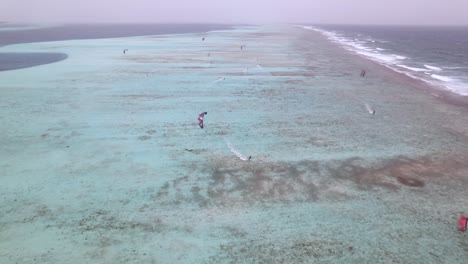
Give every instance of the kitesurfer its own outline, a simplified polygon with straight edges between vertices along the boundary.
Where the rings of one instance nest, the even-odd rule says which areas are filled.
[[[198,123],[200,128],[203,129],[204,125],[203,124],[203,119],[205,114],[206,116],[207,112],[203,112],[199,114],[198,119],[199,123]]]
[[[362,77],[364,77],[366,73],[367,72],[363,69],[362,68],[360,75]]]
[[[369,114],[374,115],[375,115],[376,112],[369,104],[365,103],[365,106]]]
[[[466,231],[467,229],[468,216],[462,215],[459,219],[458,225],[460,230],[462,231]]]
[[[126,54],[126,51],[128,51],[128,49],[124,49],[123,52],[123,54]]]

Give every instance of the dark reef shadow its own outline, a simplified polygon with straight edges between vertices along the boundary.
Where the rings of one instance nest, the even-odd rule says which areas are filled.
[[[4,71],[13,70],[31,67],[52,63],[64,60],[68,58],[68,55],[63,53],[0,53],[0,71]]]

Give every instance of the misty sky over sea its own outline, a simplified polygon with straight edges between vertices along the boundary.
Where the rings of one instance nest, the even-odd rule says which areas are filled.
[[[169,1],[157,0],[135,0],[131,1],[115,0],[41,0],[2,0],[2,8],[0,8],[0,21],[13,22],[58,23],[256,23],[321,23],[354,24],[398,24],[447,25],[468,25],[468,16],[466,12],[468,8],[468,0],[385,0],[381,1],[367,0],[247,0],[228,1],[216,0],[173,0]]]

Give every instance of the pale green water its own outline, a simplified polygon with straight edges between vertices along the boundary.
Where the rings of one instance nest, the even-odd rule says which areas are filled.
[[[467,212],[467,161],[468,133],[465,109],[446,104],[429,94],[415,88],[416,84],[383,68],[360,59],[333,45],[316,33],[289,26],[274,26],[210,32],[203,43],[199,34],[53,42],[2,47],[2,52],[62,52],[70,55],[67,60],[52,64],[0,73],[0,142],[2,146],[0,153],[0,263],[360,263],[464,263],[468,256],[468,236],[456,230],[458,215]],[[241,161],[229,151],[222,137],[228,138],[243,154],[254,156],[250,162]],[[197,114],[206,110],[204,131],[197,127]],[[377,115],[369,115],[363,103],[374,105]],[[369,70],[365,78],[358,77],[361,67]],[[248,44],[241,52],[240,44]]]

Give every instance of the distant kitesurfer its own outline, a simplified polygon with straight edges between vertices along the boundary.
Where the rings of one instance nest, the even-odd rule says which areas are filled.
[[[247,157],[237,150],[227,138],[224,138],[225,141],[228,147],[232,153],[233,153],[239,158],[244,161],[247,161],[251,159],[253,157],[251,156]]]
[[[376,112],[369,104],[365,103],[365,106],[366,108],[369,113],[369,114],[374,115],[375,115]]]
[[[126,54],[126,51],[128,51],[128,49],[124,49],[123,52],[123,54]]]
[[[226,78],[224,77],[220,77],[222,78],[217,78],[219,79],[212,81],[214,82],[211,82],[210,86],[214,85],[216,83],[226,80]]]
[[[459,228],[461,231],[465,231],[467,230],[468,216],[466,216],[462,215],[459,219],[458,224]]]
[[[205,39],[205,37],[203,37],[202,40],[203,42]]]
[[[203,112],[201,113],[200,113],[198,117],[198,122],[200,123],[198,123],[200,128],[203,129],[204,125],[203,124],[203,119],[205,114],[206,116],[207,112]]]
[[[364,77],[366,73],[366,71],[362,69],[360,75],[362,77]]]

